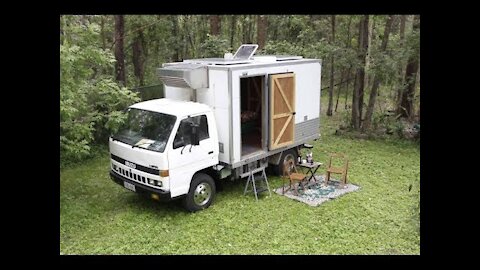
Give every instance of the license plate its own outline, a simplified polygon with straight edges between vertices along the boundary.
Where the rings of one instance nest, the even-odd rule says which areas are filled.
[[[129,183],[124,181],[124,187],[134,192],[136,192],[135,187],[135,185]]]

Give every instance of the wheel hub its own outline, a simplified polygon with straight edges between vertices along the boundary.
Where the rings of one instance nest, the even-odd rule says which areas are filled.
[[[196,188],[194,194],[194,201],[196,205],[201,206],[205,205],[210,200],[211,194],[211,186],[207,183],[200,183]]]

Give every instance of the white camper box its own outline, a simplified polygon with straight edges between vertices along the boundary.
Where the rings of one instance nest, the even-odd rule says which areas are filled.
[[[244,59],[210,58],[186,60],[176,63],[165,63],[158,71],[159,78],[164,82],[165,98],[203,103],[211,107],[215,116],[218,133],[220,153],[219,160],[222,165],[232,168],[236,168],[260,159],[267,160],[271,164],[278,164],[283,151],[319,138],[320,114],[321,59],[305,59],[300,56],[255,56]],[[249,114],[256,116],[256,121],[247,122]],[[248,128],[249,132],[242,130]]]

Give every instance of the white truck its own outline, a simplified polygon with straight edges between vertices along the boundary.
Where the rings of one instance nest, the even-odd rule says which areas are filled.
[[[128,107],[128,119],[118,133],[110,137],[109,144],[111,159],[110,177],[117,183],[132,191],[145,194],[156,200],[169,200],[181,198],[186,209],[193,212],[209,207],[215,198],[217,181],[247,177],[250,171],[271,165],[278,174],[283,174],[283,163],[290,159],[296,159],[299,151],[305,144],[319,138],[320,117],[321,60],[286,55],[266,56],[253,56],[258,45],[246,44],[240,47],[233,57],[192,59],[181,62],[163,64],[156,72],[164,85],[165,98],[146,101]]]

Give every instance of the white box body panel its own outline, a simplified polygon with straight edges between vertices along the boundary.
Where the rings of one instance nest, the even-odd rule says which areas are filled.
[[[230,165],[242,162],[241,149],[240,91],[240,77],[265,76],[265,91],[269,93],[269,75],[291,72],[295,73],[296,88],[295,93],[295,127],[296,131],[295,142],[299,142],[308,138],[318,138],[319,132],[318,128],[320,113],[321,67],[321,60],[303,59],[295,61],[286,61],[271,63],[257,63],[234,65],[208,65],[208,74],[209,88],[195,90],[184,88],[165,86],[165,97],[180,100],[192,100],[196,90],[196,101],[210,106],[214,112],[218,133],[219,143],[224,145],[220,148],[219,161]]]
[[[234,143],[233,147],[234,151],[233,159],[233,163],[241,161],[240,137],[241,133],[240,118],[240,78],[245,77],[262,76],[266,76],[267,85],[270,84],[268,75],[293,72],[296,76],[295,105],[296,114],[294,123],[298,124],[305,121],[306,116],[307,120],[319,118],[320,114],[320,95],[321,65],[318,63],[309,63],[290,65],[286,65],[270,67],[246,68],[232,71],[232,78],[233,104],[232,108],[233,122],[233,133]]]

